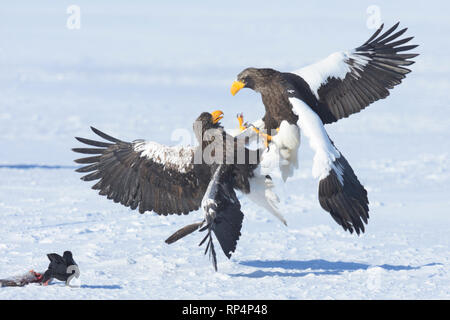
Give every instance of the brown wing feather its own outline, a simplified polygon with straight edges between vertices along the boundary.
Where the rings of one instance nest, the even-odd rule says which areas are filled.
[[[75,138],[81,142],[97,148],[76,148],[72,151],[95,156],[75,160],[75,163],[88,164],[77,169],[76,172],[89,173],[80,178],[85,181],[99,180],[92,188],[99,191],[99,194],[133,209],[138,208],[139,212],[153,211],[159,214],[185,214],[198,209],[210,178],[209,170],[197,165],[188,164],[178,167],[165,163],[160,159],[153,158],[149,155],[144,155],[142,150],[136,148],[137,143],[143,143],[139,141],[130,143],[113,138],[96,129],[92,128],[95,133],[112,143],[101,142],[82,138]]]

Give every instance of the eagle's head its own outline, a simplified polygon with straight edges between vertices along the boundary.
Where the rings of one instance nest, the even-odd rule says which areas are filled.
[[[219,110],[217,110],[211,113],[207,112],[205,112],[201,113],[199,117],[196,119],[193,125],[193,128],[197,138],[200,142],[202,140],[201,137],[203,137],[205,132],[208,130],[213,129],[218,129],[222,128],[220,121],[224,116],[223,112]]]
[[[232,96],[234,95],[243,88],[249,88],[258,92],[261,92],[273,78],[277,71],[273,69],[263,68],[247,68],[237,75],[237,80],[233,82],[231,89]]]

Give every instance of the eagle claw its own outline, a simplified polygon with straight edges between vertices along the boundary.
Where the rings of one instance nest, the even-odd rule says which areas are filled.
[[[239,113],[238,115],[237,113],[237,117],[239,124],[239,129],[241,132],[246,130],[248,127],[248,125],[246,121],[244,124],[244,120],[243,113]]]

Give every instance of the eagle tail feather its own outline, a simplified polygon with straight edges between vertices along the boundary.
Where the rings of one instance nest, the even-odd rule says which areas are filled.
[[[166,244],[171,244],[188,235],[199,229],[204,222],[204,220],[201,222],[195,223],[187,225],[177,231],[165,240]]]

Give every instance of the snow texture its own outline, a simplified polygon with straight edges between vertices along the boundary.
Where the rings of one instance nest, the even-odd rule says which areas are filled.
[[[4,2],[0,11],[0,212],[2,219],[0,238],[0,280],[32,270],[45,271],[48,265],[47,253],[71,250],[80,269],[80,288],[70,288],[58,281],[46,287],[31,284],[22,288],[0,288],[0,299],[422,299],[450,299],[450,120],[449,41],[442,41],[442,35],[450,34],[449,5],[446,1],[409,2],[377,1],[384,24],[389,27],[399,20],[420,47],[415,50],[420,54],[407,77],[388,97],[347,118],[325,127],[368,191],[371,216],[364,235],[358,236],[345,233],[320,206],[317,197],[317,181],[310,176],[314,152],[303,145],[299,151],[299,169],[284,185],[276,174],[273,181],[280,200],[278,208],[288,222],[288,227],[244,196],[238,195],[245,215],[240,240],[230,261],[220,253],[216,272],[198,244],[204,234],[196,232],[169,246],[163,241],[181,227],[204,218],[202,210],[180,216],[160,216],[150,213],[141,215],[98,195],[74,170],[77,156],[70,149],[77,146],[75,136],[97,138],[90,130],[90,125],[127,142],[141,138],[167,145],[196,145],[191,123],[204,111],[223,110],[226,117],[221,121],[228,129],[237,127],[235,115],[242,112],[249,123],[265,116],[260,96],[251,90],[243,90],[233,98],[228,89],[238,73],[247,67],[271,67],[285,72],[312,63],[332,52],[357,47],[376,30],[367,28],[367,8],[373,1],[327,2],[241,2],[238,10],[225,2],[147,1],[120,2],[79,0],[82,28],[71,30],[66,28],[67,4],[43,1]]]

